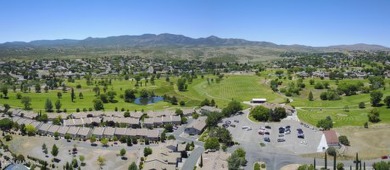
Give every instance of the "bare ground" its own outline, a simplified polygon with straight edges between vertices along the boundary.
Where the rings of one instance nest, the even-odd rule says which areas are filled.
[[[379,158],[384,155],[390,155],[390,125],[379,124],[377,125],[370,125],[368,129],[361,127],[346,127],[335,129],[340,135],[344,135],[348,137],[351,146],[347,147],[344,153],[345,155],[350,157],[354,157],[357,151],[359,153],[359,157],[366,159],[372,159]]]
[[[79,155],[85,156],[85,160],[86,166],[83,168],[92,169],[99,169],[97,161],[98,156],[102,156],[106,160],[103,169],[126,169],[133,161],[136,162],[139,156],[139,151],[126,149],[127,151],[125,157],[127,157],[127,160],[122,160],[120,156],[118,156],[119,150],[127,146],[119,146],[104,148],[100,148],[82,147],[90,144],[88,142],[84,143],[79,141],[66,142],[65,140],[55,140],[51,137],[45,137],[41,136],[31,137],[24,136],[14,135],[13,140],[8,143],[11,150],[18,154],[22,154],[26,157],[28,155],[41,159],[46,160],[50,164],[53,157],[50,153],[53,144],[56,144],[59,148],[59,153],[57,157],[62,161],[56,164],[57,168],[62,169],[63,165],[67,162],[71,162],[73,158],[77,159],[80,166]],[[47,144],[48,152],[48,157],[46,157],[42,150],[43,143]],[[75,143],[78,151],[75,157],[69,151],[73,149]]]

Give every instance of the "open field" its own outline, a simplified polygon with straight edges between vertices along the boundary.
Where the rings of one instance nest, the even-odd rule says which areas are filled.
[[[345,135],[348,137],[351,146],[347,148],[344,154],[348,156],[353,157],[358,152],[360,157],[364,159],[372,159],[379,158],[384,155],[390,155],[390,143],[388,142],[390,139],[390,131],[388,125],[372,125],[367,129],[360,127],[349,127],[337,128],[336,131],[341,135]]]
[[[57,157],[61,160],[57,165],[59,167],[55,169],[62,169],[62,166],[66,164],[66,162],[71,162],[73,158],[77,159],[80,166],[79,155],[83,155],[85,159],[86,166],[83,168],[92,169],[99,169],[97,160],[98,156],[104,157],[106,161],[102,169],[126,169],[133,162],[137,162],[139,155],[139,150],[131,150],[125,146],[110,147],[106,148],[96,147],[92,149],[89,143],[80,141],[70,142],[66,142],[63,138],[58,141],[54,140],[54,138],[50,137],[43,137],[39,136],[33,137],[13,135],[13,140],[6,143],[9,145],[10,150],[17,154],[31,155],[32,156],[40,159],[45,160],[50,164],[53,157],[50,153],[53,144],[56,144],[59,148],[59,153]],[[126,154],[127,160],[122,160],[120,156],[117,155],[122,148],[126,148],[127,152]],[[42,150],[42,146],[45,142],[49,152],[47,158]],[[75,144],[78,152],[75,158],[73,155],[68,151],[73,149]]]
[[[286,97],[282,94],[277,93],[272,91],[269,86],[269,81],[273,76],[269,77],[266,73],[271,73],[267,70],[261,77],[252,75],[227,75],[218,83],[215,81],[216,76],[211,75],[207,75],[203,78],[193,79],[192,83],[188,85],[187,91],[179,92],[176,85],[177,77],[171,77],[169,82],[165,81],[165,78],[155,79],[155,85],[151,85],[150,82],[145,86],[144,80],[141,80],[143,86],[135,88],[135,81],[129,80],[112,79],[112,85],[107,86],[107,92],[112,90],[117,93],[116,97],[117,103],[108,103],[104,104],[105,110],[112,111],[117,107],[120,111],[123,107],[126,110],[151,110],[172,109],[180,107],[163,101],[147,105],[139,105],[132,103],[127,103],[119,97],[127,89],[138,89],[136,90],[146,89],[153,92],[157,95],[161,96],[165,94],[169,96],[176,96],[179,101],[185,101],[185,107],[196,107],[206,98],[215,100],[218,107],[223,108],[233,99],[241,102],[248,101],[253,98],[267,98],[267,101],[273,103],[281,103],[285,101]],[[310,85],[309,79],[303,79],[306,86],[299,95],[291,97],[292,101],[291,105],[297,108],[299,118],[303,121],[315,125],[321,119],[331,116],[334,121],[334,126],[337,127],[349,125],[356,126],[362,126],[367,120],[367,114],[372,108],[370,105],[370,94],[361,94],[349,96],[342,96],[341,100],[331,101],[324,101],[319,98],[320,93],[327,90],[324,89],[320,90],[314,89],[314,85]],[[88,86],[85,80],[81,79],[73,83],[66,83],[68,87],[72,87],[75,89],[76,99],[72,104],[70,97],[70,90],[63,94],[61,99],[62,109],[66,108],[68,112],[75,112],[78,107],[81,111],[85,108],[93,108],[93,101],[96,97],[93,91],[94,85]],[[32,98],[32,107],[34,111],[40,111],[44,112],[45,99],[49,98],[54,104],[57,99],[57,92],[62,92],[62,90],[51,90],[47,93],[35,93],[33,88],[30,93],[20,93],[24,96],[28,96]],[[16,99],[16,95],[19,91],[14,92],[9,90],[9,99],[0,99],[1,106],[6,103],[14,107],[22,108],[23,106],[19,99]],[[390,109],[383,106],[378,108],[380,112],[381,123],[390,123],[390,114],[386,114]],[[322,80],[316,77],[314,82],[328,82],[331,88],[336,88],[336,82],[331,80]],[[362,81],[367,85],[369,80],[346,79],[338,82],[355,82]],[[311,90],[314,96],[314,101],[308,101],[307,96]],[[291,80],[283,79],[282,87],[296,80]],[[357,108],[359,102],[364,102],[367,108],[361,109]],[[382,90],[384,97],[390,95],[390,90]],[[81,91],[84,95],[84,99],[79,99],[78,95]],[[386,79],[386,88],[390,88],[388,85],[390,80]],[[349,107],[348,112],[344,110],[345,105]],[[80,89],[75,88],[78,84],[82,85]],[[207,78],[214,80],[208,83]],[[99,86],[103,94],[103,86]]]
[[[208,85],[207,78],[215,78],[215,76],[207,76],[203,79],[200,78],[194,79],[192,83],[188,85],[188,90],[184,92],[179,92],[175,84],[178,79],[171,77],[170,82],[165,81],[165,78],[155,80],[155,85],[151,85],[150,83],[146,86],[135,88],[135,81],[127,80],[112,80],[112,85],[107,86],[107,91],[114,90],[117,94],[115,98],[118,102],[116,103],[108,103],[104,104],[105,110],[114,110],[116,106],[119,110],[122,108],[132,110],[156,110],[179,107],[166,102],[158,102],[154,104],[146,105],[139,105],[132,103],[127,103],[119,97],[127,89],[135,89],[140,90],[145,88],[150,91],[154,91],[155,94],[161,96],[165,94],[169,96],[176,96],[179,101],[186,101],[186,107],[191,107],[198,106],[200,102],[206,98],[210,100],[214,99],[219,107],[225,107],[230,100],[247,101],[253,98],[267,96],[268,100],[272,102],[281,102],[282,100],[278,94],[274,93],[267,87],[260,83],[261,79],[260,77],[249,75],[242,76],[236,75],[227,75],[220,83],[212,82]],[[74,112],[78,108],[81,110],[94,107],[92,102],[96,97],[93,88],[96,86],[87,86],[86,81],[82,79],[83,80],[76,80],[75,83],[67,83],[67,86],[75,89],[76,99],[72,104],[69,90],[62,94],[61,102],[62,104],[62,109],[66,108],[68,112]],[[58,99],[57,92],[62,92],[62,90],[51,90],[47,93],[43,92],[35,93],[33,89],[30,93],[20,93],[24,96],[28,96],[32,98],[32,107],[34,111],[44,111],[45,102],[48,97],[53,103]],[[19,99],[16,98],[16,95],[19,91],[14,92],[9,89],[9,99],[0,99],[1,104],[9,104],[13,107],[17,107],[22,108],[23,106]],[[84,97],[83,99],[79,99],[78,95],[81,91]],[[79,84],[82,85],[80,89],[75,88]],[[103,87],[99,86],[103,94]],[[140,81],[144,84],[144,80]]]
[[[328,100],[321,100],[320,97],[321,92],[327,91],[327,89],[315,89],[309,82],[311,78],[307,78],[302,81],[306,86],[300,93],[300,95],[294,95],[290,97],[293,101],[291,105],[297,108],[299,118],[303,121],[315,125],[317,124],[318,120],[323,119],[330,115],[334,122],[334,126],[336,127],[352,125],[353,126],[363,126],[364,122],[368,121],[367,115],[372,108],[370,101],[370,94],[360,94],[349,96],[341,96],[341,100],[330,101]],[[390,109],[385,106],[377,108],[380,112],[381,123],[390,123],[390,118]],[[330,88],[337,89],[336,81],[327,79],[322,80],[319,78],[314,78],[315,83],[319,82],[323,83],[328,81]],[[350,83],[363,82],[367,87],[369,82],[365,79],[345,79],[343,80],[339,80],[339,83],[345,82]],[[267,76],[272,73],[272,71],[268,70],[264,73],[262,73],[262,77],[267,77],[268,80],[278,78],[275,76]],[[291,82],[296,82],[296,79],[290,80],[286,79],[282,79],[283,82],[280,88],[284,88]],[[384,90],[383,88],[378,90],[383,93],[383,99],[390,94],[390,90]],[[385,89],[390,88],[390,80],[385,78]],[[314,97],[314,101],[309,101],[308,97],[311,90]],[[364,102],[366,107],[363,109],[358,108],[359,102]],[[348,106],[348,112],[346,112],[344,107]],[[264,83],[269,87],[269,82]]]

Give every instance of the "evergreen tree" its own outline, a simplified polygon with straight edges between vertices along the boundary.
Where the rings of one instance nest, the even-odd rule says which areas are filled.
[[[57,100],[55,104],[55,105],[57,112],[60,112],[60,109],[62,105],[60,100]]]
[[[313,101],[313,95],[311,90],[308,97],[309,101]]]
[[[203,157],[201,153],[201,156],[199,166],[202,167],[203,167]]]
[[[52,112],[53,110],[53,105],[50,99],[48,98],[45,103],[45,108],[46,112]]]
[[[71,88],[71,101],[74,102],[75,96],[74,90],[75,89]]]

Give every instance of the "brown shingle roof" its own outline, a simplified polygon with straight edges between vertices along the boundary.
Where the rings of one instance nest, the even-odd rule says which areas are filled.
[[[338,145],[339,143],[339,142],[336,132],[333,130],[327,130],[329,131],[325,131],[323,132],[326,138],[327,144],[330,145]]]

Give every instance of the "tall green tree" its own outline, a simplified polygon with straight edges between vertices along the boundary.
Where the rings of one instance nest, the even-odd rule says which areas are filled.
[[[4,86],[1,87],[1,91],[4,95],[4,98],[8,98],[7,93],[8,95],[8,87],[4,85]]]
[[[53,105],[50,99],[48,97],[45,103],[45,108],[46,112],[52,112],[53,110]]]
[[[41,87],[39,83],[38,83],[36,84],[35,85],[35,92],[37,93],[41,93]]]
[[[74,90],[74,88],[71,88],[71,102],[74,102],[75,97],[76,98]]]
[[[26,110],[30,110],[31,108],[31,98],[27,96],[25,96],[21,98],[21,102],[24,106],[25,111]]]
[[[370,122],[376,123],[380,121],[380,114],[378,109],[375,108],[371,110],[368,115],[368,118]]]
[[[314,100],[312,91],[310,91],[308,98],[309,101],[313,101]]]
[[[59,148],[54,144],[51,151],[51,153],[55,158],[57,156],[59,152]]]
[[[99,110],[104,110],[104,105],[102,101],[103,100],[98,99],[94,99],[93,102],[94,109],[98,111]]]
[[[240,169],[241,166],[246,166],[247,162],[246,157],[245,159],[246,153],[243,148],[237,148],[239,149],[235,150],[227,160],[228,164],[228,169],[231,170]]]
[[[138,170],[138,168],[135,162],[133,162],[129,165],[128,170]]]
[[[235,100],[231,100],[233,101],[230,101],[227,107],[222,110],[223,115],[227,117],[231,116],[231,115],[235,114],[241,110],[242,110],[243,107],[242,107],[241,103]]]
[[[271,110],[261,105],[257,106],[250,111],[250,116],[251,116],[257,120],[260,121],[265,121],[269,120],[269,118]]]
[[[379,106],[383,96],[383,93],[379,91],[374,91],[370,93],[371,99],[371,104],[375,107]]]
[[[390,96],[386,96],[384,100],[385,105],[388,107],[390,107]]]
[[[55,107],[57,111],[57,112],[61,112],[60,111],[62,105],[60,100],[57,100],[55,103]]]
[[[219,150],[220,146],[218,138],[214,137],[209,137],[211,138],[206,139],[206,141],[204,145],[205,149],[214,149]]]

